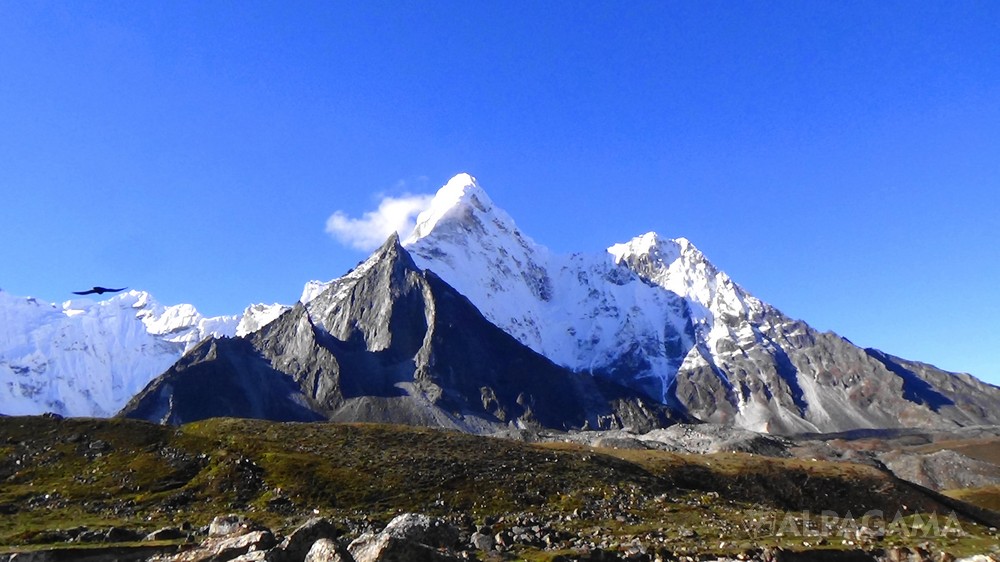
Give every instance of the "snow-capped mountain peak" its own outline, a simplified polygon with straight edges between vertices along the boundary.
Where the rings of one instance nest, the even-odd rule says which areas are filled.
[[[706,372],[725,393],[734,384],[715,366],[726,364],[728,355],[755,346],[781,355],[762,331],[788,320],[738,286],[686,238],[670,239],[651,231],[601,252],[557,255],[525,236],[504,211],[495,205],[471,176],[458,176],[442,189],[426,214],[417,219],[422,228],[404,244],[419,267],[432,270],[470,299],[490,320],[531,348],[570,369],[610,377],[666,402],[690,400],[676,395],[675,383],[678,373]],[[731,416],[751,427],[771,415],[748,410],[747,421],[736,397]]]
[[[496,206],[482,188],[467,174],[454,178],[437,193],[429,209],[418,217],[416,231],[404,244],[419,267],[432,270],[470,299],[488,319],[528,346],[564,366],[581,372],[602,373],[625,352],[641,355],[644,364],[629,375],[656,400],[663,399],[672,374],[679,365],[678,350],[693,345],[684,335],[683,303],[674,295],[653,287],[605,252],[556,255],[524,235],[505,211]]]
[[[468,173],[456,176],[437,192],[429,208],[418,216],[415,231],[403,244],[419,267],[432,270],[469,298],[493,322],[537,351],[544,353],[540,331],[541,307],[553,297],[550,258],[548,250],[524,236],[507,213],[495,205],[478,183]]]
[[[268,304],[259,303],[248,306],[239,318],[235,331],[235,336],[244,336],[256,331],[270,323],[291,307],[276,303],[268,305]]]
[[[461,221],[464,215],[474,211],[482,213],[490,213],[493,208],[493,202],[479,185],[475,178],[465,172],[455,176],[439,189],[433,198],[428,208],[421,212],[417,217],[414,230],[405,242],[413,242],[430,234],[439,224],[448,219]]]
[[[404,246],[413,246],[423,239],[432,237],[437,241],[450,240],[454,243],[461,243],[463,239],[473,238],[484,242],[504,240],[529,252],[539,249],[535,243],[521,233],[511,217],[502,209],[496,206],[485,191],[471,175],[463,173],[455,176],[435,194],[428,208],[417,216],[414,231],[403,243]]]
[[[627,242],[612,245],[607,250],[614,258],[617,264],[627,260],[631,257],[647,256],[650,261],[663,264],[671,264],[685,256],[689,262],[694,261],[703,262],[710,266],[704,256],[688,239],[683,237],[673,238],[664,238],[655,232],[651,231],[634,238]]]
[[[445,321],[434,312],[439,303],[466,302],[439,286],[441,279],[468,300],[493,324],[556,364],[627,386],[653,400],[675,406],[700,419],[763,431],[840,431],[862,427],[997,423],[996,406],[1000,390],[972,379],[857,347],[832,333],[820,333],[748,294],[685,238],[665,238],[652,232],[595,252],[560,255],[529,239],[469,174],[459,174],[440,189],[401,248],[398,235],[345,276],[327,283],[311,282],[303,290],[301,306],[283,316],[295,330],[272,332],[279,339],[299,334],[301,316],[341,341],[357,343],[361,334],[367,352],[383,352],[396,343],[433,343],[444,358],[448,343],[419,335],[430,329],[451,330],[479,314],[466,314]],[[0,292],[0,414],[29,414],[50,411],[71,415],[112,416],[129,399],[207,335],[266,334],[258,329],[286,310],[280,305],[252,305],[240,316],[205,318],[191,305],[163,306],[144,291],[126,291],[106,300],[74,299],[59,305]],[[414,303],[432,303],[414,315],[389,313]],[[422,296],[399,300],[399,295],[418,286]],[[436,273],[410,276],[416,267]],[[443,300],[426,301],[440,289]],[[230,340],[236,350],[249,340]]]
[[[732,281],[730,277],[715,266],[686,238],[667,239],[659,236],[654,232],[649,232],[622,244],[616,244],[608,248],[616,263],[624,264],[645,280],[670,291],[690,301],[709,316],[721,313],[737,314],[761,309],[762,303]]]

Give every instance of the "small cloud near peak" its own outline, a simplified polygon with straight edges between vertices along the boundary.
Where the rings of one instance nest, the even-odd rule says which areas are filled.
[[[414,230],[416,216],[430,205],[434,195],[415,195],[405,194],[399,197],[383,196],[375,210],[366,212],[359,218],[353,218],[338,210],[329,217],[326,224],[326,232],[342,244],[363,251],[369,251],[379,247],[394,231],[404,239]]]

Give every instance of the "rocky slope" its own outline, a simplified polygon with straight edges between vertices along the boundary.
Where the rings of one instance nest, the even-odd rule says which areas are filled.
[[[478,433],[509,427],[594,428],[629,427],[638,429],[664,426],[686,417],[614,382],[571,371],[553,364],[486,320],[470,302],[433,273],[418,268],[395,236],[354,271],[331,284],[306,304],[300,303],[267,326],[243,339],[213,339],[205,341],[145,389],[123,409],[123,416],[177,424],[220,415],[285,420],[328,419],[342,421],[375,421],[447,427]]]

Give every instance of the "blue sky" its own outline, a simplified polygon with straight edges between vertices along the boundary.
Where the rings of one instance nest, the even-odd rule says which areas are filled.
[[[190,301],[206,314],[236,313],[251,302],[295,302],[306,280],[335,278],[366,256],[326,233],[329,216],[359,217],[388,197],[431,193],[457,172],[470,172],[531,237],[557,251],[593,251],[651,230],[688,238],[745,288],[789,314],[867,346],[1000,382],[1000,243],[1000,4],[991,2],[245,2],[45,2],[0,2],[0,288],[60,303],[74,290],[97,284],[145,289],[166,305]]]

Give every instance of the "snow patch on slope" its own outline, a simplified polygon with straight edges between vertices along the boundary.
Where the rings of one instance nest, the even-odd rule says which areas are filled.
[[[235,335],[241,337],[254,332],[265,326],[273,321],[290,308],[289,306],[276,303],[268,305],[266,304],[255,304],[246,308],[240,318],[235,330]]]

